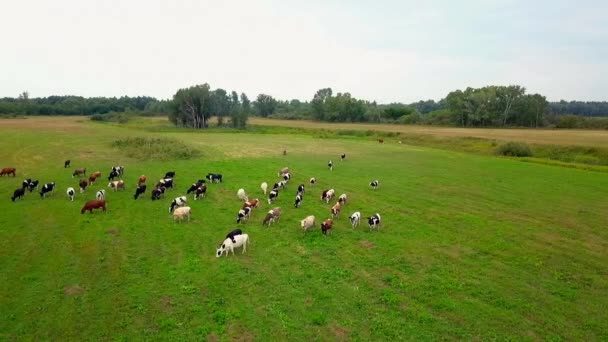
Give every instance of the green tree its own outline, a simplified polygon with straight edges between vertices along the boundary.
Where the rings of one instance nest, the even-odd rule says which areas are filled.
[[[173,97],[173,110],[169,117],[170,121],[177,125],[181,125],[185,127],[190,127],[200,129],[208,126],[207,121],[211,112],[210,87],[206,82],[205,84],[193,86],[188,88],[179,89]]]
[[[272,115],[275,111],[277,106],[277,102],[272,96],[264,94],[259,94],[256,101],[255,100],[254,106],[261,117],[266,117]]]
[[[332,88],[324,88],[318,90],[315,94],[311,103],[312,114],[314,119],[319,120],[324,120],[327,111],[326,107],[327,103],[332,97]]]

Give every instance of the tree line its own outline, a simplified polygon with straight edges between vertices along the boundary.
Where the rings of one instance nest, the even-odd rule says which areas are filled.
[[[608,116],[608,102],[587,102],[573,101],[547,102],[545,97],[540,94],[527,94],[525,88],[519,85],[501,86],[490,86],[452,91],[439,101],[427,100],[407,104],[399,103],[383,104],[355,98],[348,92],[334,93],[331,88],[322,88],[315,92],[310,101],[292,100],[278,100],[267,94],[259,94],[252,102],[245,93],[229,92],[221,88],[213,89],[206,83],[177,90],[171,99],[163,100],[145,96],[135,97],[108,97],[52,96],[32,99],[26,91],[15,98],[0,98],[0,114],[51,115],[87,115],[128,112],[167,114],[170,121],[177,126],[201,129],[209,126],[209,119],[215,117],[219,127],[227,124],[238,129],[246,127],[249,116],[254,116],[290,119],[307,119],[331,122],[380,122],[410,124],[421,124],[468,127],[542,127],[547,126],[593,128],[597,120],[585,117]]]

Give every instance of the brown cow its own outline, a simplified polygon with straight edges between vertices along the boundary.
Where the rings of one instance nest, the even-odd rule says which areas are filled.
[[[245,207],[256,208],[259,206],[259,199],[255,198],[257,199],[252,199],[244,203],[242,208],[244,209]]]
[[[80,191],[80,193],[83,193],[85,190],[88,184],[87,180],[85,179],[81,179],[79,183]]]
[[[79,169],[75,169],[73,173],[72,178],[74,178],[74,176],[85,175],[86,177],[86,168],[77,168]]]
[[[333,221],[332,219],[326,219],[321,225],[322,234],[327,235],[328,230],[331,234],[332,229]]]
[[[138,186],[142,186],[140,185],[145,184],[146,180],[147,179],[145,175],[143,175],[139,177],[138,182]]]
[[[94,184],[95,180],[100,177],[101,177],[101,172],[99,171],[97,171],[95,172],[89,176],[89,185],[90,185]]]
[[[3,168],[0,173],[0,176],[2,176],[6,174],[7,176],[11,174],[12,174],[14,178],[16,175],[16,168]]]
[[[92,215],[93,209],[97,209],[101,208],[105,213],[106,209],[106,201],[104,200],[89,200],[91,201],[87,201],[81,210],[81,214],[84,214],[88,209]]]
[[[340,202],[337,202],[331,209],[331,213],[333,218],[337,218],[339,215],[341,211],[341,206]]]
[[[382,139],[378,139],[378,142],[382,144],[384,143],[384,140]]]

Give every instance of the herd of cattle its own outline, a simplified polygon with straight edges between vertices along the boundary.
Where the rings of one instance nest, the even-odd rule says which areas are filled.
[[[217,250],[216,256],[219,257],[241,247],[244,253],[250,237],[237,228],[231,231]],[[285,189],[292,177],[288,167],[280,169],[277,175],[281,180],[274,184],[269,192],[267,182],[261,183],[260,188],[263,194],[268,196],[267,201],[270,206]],[[259,199],[249,199],[244,189],[238,189],[237,196],[243,203],[237,214],[236,224],[247,222],[250,218],[253,210],[261,204]],[[222,183],[222,174],[210,173],[203,179],[199,179],[188,188],[187,195],[193,193],[193,200],[203,199],[207,192],[207,180],[211,183]],[[190,220],[192,208],[187,205],[187,196],[180,196],[173,199],[169,207],[169,212],[173,215],[174,221]],[[331,216],[320,223],[321,232],[326,236],[332,232],[333,222],[340,214],[348,199],[347,194],[343,193],[338,198],[330,210]],[[151,193],[151,200],[159,200],[163,197],[167,190],[174,187],[175,171],[169,171],[155,185]],[[108,187],[114,191],[125,190],[125,183],[122,179],[125,170],[123,166],[112,166],[108,178]],[[88,210],[91,214],[95,208],[106,212],[106,193],[103,189],[96,192],[96,198],[85,203],[81,210],[82,215]],[[30,193],[38,189],[39,180],[24,179],[21,186],[13,192],[12,201],[23,198],[28,189]],[[269,226],[279,220],[281,216],[281,207],[275,207],[267,212],[262,222],[263,225]],[[88,175],[88,181],[85,177],[79,181],[79,192],[84,193],[87,187],[93,185],[101,175],[100,170]],[[147,177],[143,175],[138,178],[134,196],[135,201],[148,190],[146,184]],[[306,232],[316,227],[316,218],[312,214],[300,221],[300,226]],[[305,192],[305,184],[298,184],[293,207],[298,208],[302,205]],[[369,229],[380,229],[382,222],[380,214],[377,213],[367,218]],[[39,192],[41,199],[53,193],[55,188],[55,182],[50,182],[42,185]],[[335,189],[327,189],[322,191],[320,200],[328,204],[335,198]],[[348,217],[353,229],[360,225],[361,213],[357,211]],[[0,176],[9,175],[16,177],[16,168],[2,168]],[[66,193],[69,200],[73,202],[77,191],[72,187],[68,187]],[[73,171],[72,176],[86,176],[86,168],[78,168]],[[373,189],[377,189],[379,185],[379,180],[373,180],[368,185]],[[310,186],[314,186],[317,180],[313,177],[309,181]],[[333,163],[330,159],[328,163],[329,170],[333,171]],[[65,160],[64,168],[70,167],[70,160]],[[345,159],[347,155],[341,154],[341,160]]]

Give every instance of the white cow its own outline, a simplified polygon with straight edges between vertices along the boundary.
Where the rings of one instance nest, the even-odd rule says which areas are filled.
[[[233,243],[230,238],[226,238],[220,247],[216,251],[216,257],[220,258],[225,251],[227,257],[229,254],[231,250],[234,256],[234,249],[237,248],[242,247],[243,249],[242,253],[244,254],[246,250],[246,246],[249,242],[248,234],[240,234],[242,235],[237,235],[233,237],[237,243]]]
[[[353,213],[349,218],[351,225],[353,229],[357,227],[358,226],[360,222],[361,214],[358,210],[357,212]]]

